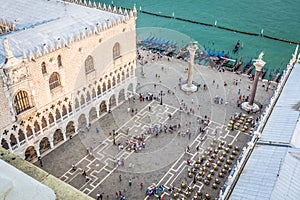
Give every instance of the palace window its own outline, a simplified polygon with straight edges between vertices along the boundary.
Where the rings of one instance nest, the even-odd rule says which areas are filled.
[[[45,62],[42,62],[41,66],[42,74],[47,74],[47,71]]]
[[[86,58],[85,63],[85,70],[86,74],[87,74],[94,70],[94,64],[93,57],[90,55]]]
[[[59,74],[55,72],[53,73],[52,73],[49,80],[49,85],[51,91],[53,89],[60,86],[61,85],[60,78]]]
[[[14,103],[16,110],[17,114],[18,114],[30,108],[30,105],[28,95],[26,91],[19,91],[16,95],[14,99]]]
[[[113,46],[113,59],[117,59],[120,55],[120,45],[118,42],[114,44],[116,45]]]
[[[58,65],[58,67],[62,67],[62,60],[61,55],[58,55],[57,59]]]

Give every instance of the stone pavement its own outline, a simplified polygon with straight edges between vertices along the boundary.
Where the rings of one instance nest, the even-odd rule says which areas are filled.
[[[60,178],[74,187],[95,198],[97,193],[104,193],[104,197],[115,198],[115,193],[120,191],[129,199],[144,199],[146,188],[152,184],[165,186],[166,190],[160,193],[167,199],[176,199],[173,194],[191,200],[193,194],[200,189],[203,194],[208,194],[213,198],[217,197],[218,193],[242,149],[250,135],[237,131],[230,131],[225,127],[231,116],[242,111],[237,106],[238,92],[240,88],[240,94],[247,96],[250,92],[247,86],[252,84],[247,77],[237,75],[230,72],[218,72],[213,69],[197,65],[195,67],[194,81],[201,85],[198,92],[187,94],[179,89],[179,79],[184,80],[188,77],[183,71],[189,64],[185,62],[176,60],[171,62],[164,59],[142,66],[138,66],[136,72],[139,84],[137,88],[137,93],[151,93],[158,97],[161,90],[163,93],[163,106],[157,101],[139,101],[138,96],[123,103],[112,111],[96,121],[92,122],[91,128],[80,133],[59,147],[43,158],[44,164],[43,169]],[[113,144],[112,130],[115,130],[118,134],[115,138],[115,143],[125,145],[126,140],[130,140],[135,136],[143,133],[145,137],[145,147],[137,153],[125,149],[119,150],[117,145]],[[181,123],[181,128],[173,132],[161,133],[157,135],[146,133],[151,126],[165,123],[173,125]],[[256,98],[260,104],[265,105],[270,97],[272,90],[265,91],[260,81]],[[195,175],[202,171],[203,175],[193,184],[194,174],[189,178],[187,171],[193,167],[186,164],[189,158],[192,166],[198,162],[199,158],[203,158],[197,169]],[[198,134],[199,127],[204,128],[203,124],[198,122],[206,115],[210,118],[206,134]],[[179,110],[183,103],[190,109],[194,110],[194,114]],[[215,104],[213,99],[216,95],[224,99],[224,104]],[[182,182],[194,189],[190,194],[184,194],[189,188],[181,188]],[[87,182],[85,178],[81,173],[84,169],[90,178]],[[135,115],[127,111],[128,107],[138,111]],[[116,161],[124,160],[124,166],[116,165]],[[216,178],[220,180],[215,190],[212,184],[216,182]],[[167,190],[173,186],[176,190],[171,193]],[[184,134],[188,129],[192,132],[190,136]],[[186,152],[186,146],[190,146],[191,152]],[[71,169],[73,163],[77,168],[75,171]],[[205,182],[209,173],[210,175],[209,183]],[[141,190],[139,185],[142,181],[144,186]],[[233,83],[234,79],[238,80],[237,85]],[[202,89],[205,83],[208,90]],[[178,195],[177,189],[183,189]],[[131,178],[132,186],[128,185]],[[239,151],[233,150],[237,146]],[[86,154],[88,149],[91,154]],[[218,176],[223,171],[222,177]],[[224,81],[228,83],[224,87]],[[199,145],[199,151],[195,150]],[[223,160],[218,162],[221,156]],[[99,133],[95,132],[98,127]],[[171,113],[172,118],[168,119]],[[120,175],[122,180],[118,180]]]

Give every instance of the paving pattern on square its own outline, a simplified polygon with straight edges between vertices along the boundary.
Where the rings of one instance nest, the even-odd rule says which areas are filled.
[[[241,87],[241,94],[248,94],[247,88],[251,83],[247,78],[228,72],[220,73],[211,69],[195,65],[195,71],[194,78],[197,83],[207,84],[209,90],[200,90],[191,94],[187,94],[178,89],[178,79],[184,79],[183,69],[187,64],[180,61],[171,62],[162,60],[155,62],[144,68],[145,76],[141,76],[139,67],[136,71],[139,84],[135,98],[135,104],[132,99],[122,102],[109,113],[92,122],[90,130],[80,132],[71,140],[65,143],[43,158],[44,162],[44,169],[83,192],[95,198],[97,193],[104,193],[104,199],[115,199],[115,193],[120,191],[129,199],[139,200],[147,198],[145,192],[148,186],[153,184],[157,186],[164,185],[165,190],[158,193],[166,199],[192,199],[199,189],[203,194],[197,199],[202,199],[207,192],[213,199],[217,197],[230,172],[250,136],[237,130],[231,131],[226,126],[231,116],[242,111],[236,106],[237,90]],[[115,138],[116,144],[121,144],[137,135],[144,134],[146,146],[138,154],[124,149],[119,152],[118,146],[113,144],[112,129],[119,133]],[[166,124],[181,124],[181,128],[173,132],[161,133],[157,136],[153,134],[146,134],[147,130],[154,125]],[[161,91],[165,92],[162,106],[159,101],[139,101],[138,94],[150,92],[158,97]],[[265,92],[263,87],[258,87],[257,99],[264,105],[268,102],[269,93]],[[203,119],[206,114],[211,119],[206,129],[206,134],[198,134],[199,127],[204,128],[203,124],[198,119]],[[189,177],[188,171],[201,157],[205,157],[193,174]],[[179,110],[183,101],[190,108],[195,110],[194,114]],[[220,105],[212,102],[215,96],[223,97],[228,103]],[[81,173],[82,169],[86,171],[90,179],[88,182]],[[124,161],[124,166],[116,165],[116,158]],[[230,84],[234,79],[240,79],[239,85]],[[137,109],[138,113],[127,112],[128,108]],[[214,159],[210,153],[216,149],[218,150]],[[86,149],[92,149],[92,155],[86,154]],[[71,168],[71,164],[75,164],[77,168],[74,172]],[[191,131],[191,136],[184,134],[187,130]],[[191,152],[186,152],[186,146],[190,146]],[[139,186],[141,182],[145,184],[141,191]],[[182,181],[186,184],[186,188],[181,188]],[[222,86],[225,80],[228,84],[226,88]],[[132,186],[128,185],[128,179],[132,180]],[[213,188],[217,178],[219,183]],[[190,160],[191,164],[187,166],[187,160]],[[94,130],[99,127],[99,134]],[[234,150],[237,145],[240,151]],[[171,192],[167,189],[176,188]],[[161,78],[155,78],[158,73]],[[225,164],[228,159],[231,164]],[[203,175],[198,176],[201,170]],[[123,181],[118,180],[120,175]],[[220,172],[224,174],[219,178]],[[194,184],[195,174],[197,179]],[[199,151],[195,150],[199,145]],[[172,118],[168,119],[171,113]]]
[[[126,159],[134,152],[128,152],[125,148],[121,151],[116,150],[115,146],[112,142],[112,138],[110,137],[105,140],[93,150],[93,155],[87,155],[76,164],[77,168],[76,171],[70,170],[60,177],[65,182],[69,183],[85,193],[89,194],[99,185],[114,172],[118,168],[114,166],[115,162],[115,157],[124,158],[126,162]],[[157,124],[164,123],[168,119],[168,115],[170,112],[173,116],[177,110],[167,105],[161,106],[155,102],[153,102],[148,105],[153,107],[149,112],[147,106],[116,131],[120,133],[116,137],[116,144],[120,141],[124,141],[131,138],[135,134],[145,133],[151,124]],[[89,176],[91,180],[78,185],[78,179],[85,179],[79,172],[85,170]],[[129,134],[123,133],[124,126],[127,126],[130,125],[130,130]],[[151,136],[147,134],[145,141]]]

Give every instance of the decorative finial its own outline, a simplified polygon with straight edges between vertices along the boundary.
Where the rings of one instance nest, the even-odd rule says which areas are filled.
[[[7,60],[8,59],[14,57],[14,56],[9,47],[9,43],[7,38],[5,38],[4,41],[4,46]]]
[[[27,55],[25,49],[24,44],[22,44],[23,58],[24,59],[28,58],[27,57]]]
[[[134,4],[133,10],[133,14],[135,21],[137,19],[137,15],[136,4]]]

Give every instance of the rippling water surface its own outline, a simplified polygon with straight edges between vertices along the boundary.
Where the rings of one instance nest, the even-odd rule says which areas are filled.
[[[212,24],[216,21],[218,25],[239,30],[256,33],[260,33],[263,28],[264,34],[293,41],[300,41],[300,0],[275,0],[271,1],[261,0],[226,0],[218,1],[188,0],[115,0],[114,5],[132,8],[135,2],[138,10],[140,9],[151,12],[172,16],[173,14],[177,17],[199,21]],[[172,29],[181,32],[198,41],[198,43],[208,48],[215,49],[215,51],[231,51],[237,40],[241,41],[242,47],[236,57],[244,56],[246,63],[251,57],[256,58],[262,50],[265,52],[266,69],[271,76],[279,71],[283,70],[296,46],[297,45],[277,41],[255,36],[249,36],[220,29],[215,27],[211,27],[179,21],[174,19],[168,19],[140,13],[138,15],[137,28],[146,27],[162,27]],[[101,0],[100,3],[112,3],[112,1]]]

